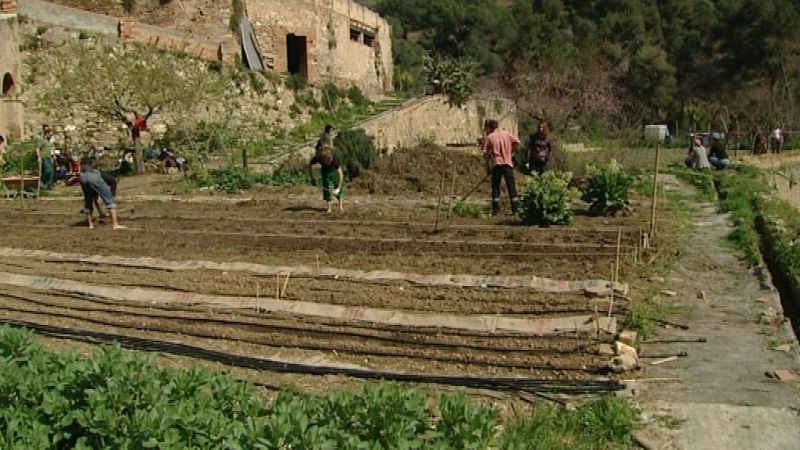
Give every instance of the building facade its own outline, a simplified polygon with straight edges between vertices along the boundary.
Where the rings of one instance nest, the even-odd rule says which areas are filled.
[[[6,138],[20,140],[24,138],[23,105],[18,96],[20,91],[19,84],[21,72],[21,61],[19,49],[18,31],[17,0],[0,0],[0,74],[2,85],[0,92],[0,134]]]
[[[391,91],[393,70],[390,25],[375,12],[351,0],[246,0],[246,14],[253,27],[266,67],[278,72],[295,74],[305,78],[312,84],[320,84],[329,81],[349,85],[357,85],[370,96]]]

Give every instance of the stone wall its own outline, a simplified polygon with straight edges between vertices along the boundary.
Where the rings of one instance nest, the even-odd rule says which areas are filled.
[[[410,101],[401,107],[374,118],[361,126],[375,141],[376,147],[390,151],[403,147],[412,147],[422,140],[430,140],[440,145],[474,145],[482,133],[482,127],[485,119],[497,119],[502,127],[518,135],[518,125],[515,105],[511,100],[499,98],[474,98],[459,108],[449,106],[443,96],[430,96]]]
[[[119,37],[124,41],[142,43],[159,49],[179,51],[195,57],[207,60],[217,60],[232,63],[235,59],[235,55],[239,54],[237,42],[230,37],[224,41],[217,41],[193,37],[183,32],[154,26],[128,20],[122,20],[119,24]]]
[[[24,139],[23,105],[18,99],[18,95],[21,90],[19,84],[22,78],[18,36],[17,5],[16,0],[0,0],[0,81],[3,89],[0,93],[0,135],[16,139]]]
[[[289,65],[287,47],[287,35],[293,35],[306,37],[307,67],[307,78],[313,85],[328,81],[358,85],[367,95],[376,95],[393,90],[392,76],[393,72],[390,27],[378,14],[351,0],[246,0],[246,13],[252,23],[260,46],[268,65],[277,72],[289,72]]]

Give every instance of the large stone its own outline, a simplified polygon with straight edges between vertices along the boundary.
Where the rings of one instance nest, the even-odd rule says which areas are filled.
[[[618,337],[618,341],[619,341],[632,347],[636,345],[638,338],[638,333],[634,331],[630,330],[623,330]]]

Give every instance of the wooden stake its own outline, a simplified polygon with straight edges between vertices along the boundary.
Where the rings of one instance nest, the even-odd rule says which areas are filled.
[[[255,307],[256,312],[260,312],[260,285],[258,281],[256,281],[256,309]]]
[[[36,198],[39,199],[40,197],[41,186],[42,166],[42,162],[41,157],[38,162],[38,174],[37,189],[37,193]]]
[[[441,164],[442,168],[440,180],[439,192],[437,204],[436,216],[435,221],[434,232],[438,231],[440,219],[440,212],[443,193],[444,189],[444,185],[446,170],[446,154],[442,151],[442,160]]]
[[[280,297],[282,298],[285,297],[285,294],[288,284],[291,273],[287,271],[286,276],[285,281],[284,281],[282,289],[280,293]]]
[[[314,256],[316,256],[316,276],[319,277],[320,275],[320,258],[318,253]]]
[[[614,277],[613,279],[615,283],[619,281],[620,254],[621,250],[622,228],[620,226],[618,233],[617,239],[616,258]]]
[[[448,211],[445,219],[449,222],[453,208],[454,204],[454,193],[456,181],[456,163],[454,160],[452,163],[451,179],[451,183],[450,196],[448,202]]]
[[[658,179],[660,160],[660,156],[661,150],[660,143],[656,142],[655,166],[654,167],[653,184],[652,201],[651,216],[649,238],[650,243],[652,243],[655,233],[657,216],[656,217],[657,205],[658,183]]]
[[[593,300],[594,308],[594,313],[595,333],[598,337],[600,333],[599,318],[598,304],[597,299]],[[577,329],[576,332],[577,334]]]
[[[275,296],[276,300],[279,300],[280,298],[280,275],[276,273],[276,279]]]
[[[18,194],[20,198],[21,209],[25,211],[24,194],[24,156],[22,156],[20,162],[20,170],[18,190]]]
[[[612,283],[611,281],[610,296],[608,314],[608,318],[610,318],[612,314],[615,297],[615,289],[614,291],[616,281],[615,277],[615,273],[619,270],[613,266],[611,267]]]

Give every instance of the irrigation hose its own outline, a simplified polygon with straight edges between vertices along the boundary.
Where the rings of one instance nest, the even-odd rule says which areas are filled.
[[[124,347],[139,350],[162,352],[217,362],[228,365],[268,371],[317,375],[339,375],[362,379],[382,380],[402,382],[427,383],[498,390],[513,390],[573,394],[600,394],[625,389],[624,383],[614,380],[559,380],[536,378],[496,377],[478,377],[425,374],[413,374],[350,368],[311,365],[282,362],[267,359],[237,355],[184,344],[146,339],[107,333],[78,330],[9,319],[0,319],[0,323],[15,326],[28,328],[47,336],[92,342],[117,343]]]

